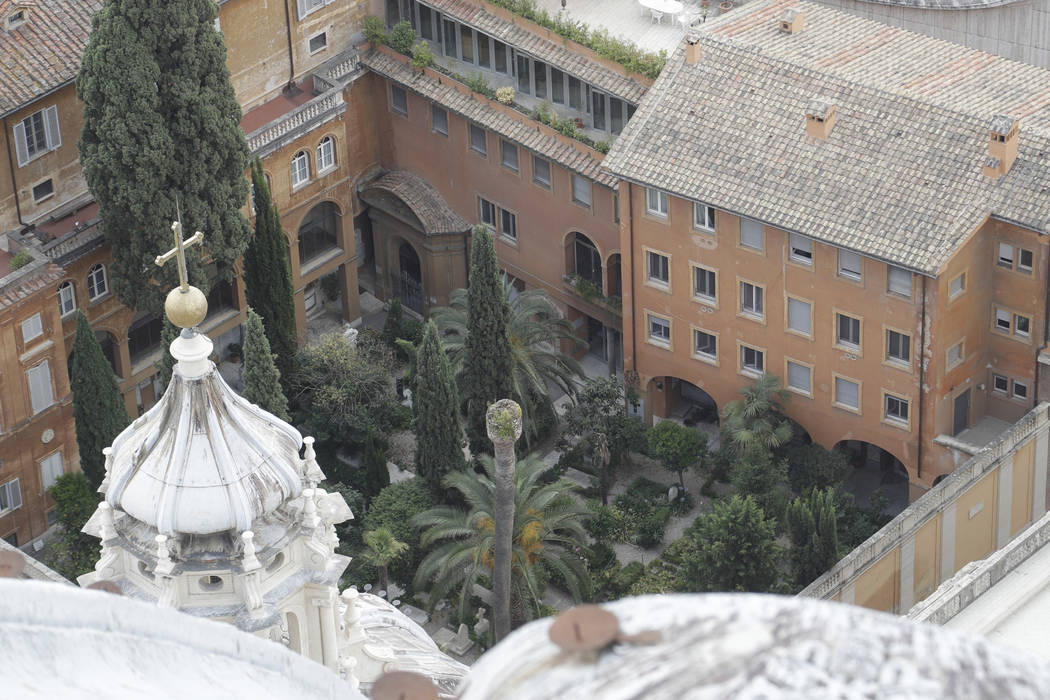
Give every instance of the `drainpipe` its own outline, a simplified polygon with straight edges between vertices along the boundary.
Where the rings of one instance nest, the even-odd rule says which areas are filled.
[[[926,309],[926,285],[927,279],[925,275],[921,275],[922,283],[921,293],[922,297],[920,339],[920,364],[919,383],[918,426],[917,465],[917,476],[922,477],[923,431],[923,419],[925,364],[925,338],[927,318]]]
[[[1041,368],[1040,367],[1039,357],[1042,351],[1046,349],[1050,343],[1050,305],[1050,280],[1044,275],[1044,290],[1043,294],[1044,304],[1044,346],[1037,351],[1035,356],[1034,389],[1034,404],[1038,404],[1040,400],[1039,396]],[[1050,254],[1047,257],[1047,275],[1050,276]]]
[[[285,0],[286,32],[290,71],[288,87],[294,86],[295,69],[294,64],[293,39],[291,29],[291,15],[288,3],[293,0]]]
[[[14,153],[11,147],[9,131],[7,127],[7,119],[5,116],[0,122],[0,126],[3,130],[8,157],[8,163],[15,205],[17,220],[21,226],[27,225],[22,219],[15,175],[15,167],[12,158]]]
[[[627,196],[628,206],[628,216],[629,242],[630,248],[631,278],[629,283],[632,289],[631,298],[631,317],[632,331],[631,335],[632,345],[632,370],[636,371],[637,346],[635,329],[636,327],[636,306],[635,302],[636,296],[633,285],[635,270],[635,248],[633,242],[633,199],[632,184],[628,182]],[[623,286],[622,271],[621,272],[621,294]]]

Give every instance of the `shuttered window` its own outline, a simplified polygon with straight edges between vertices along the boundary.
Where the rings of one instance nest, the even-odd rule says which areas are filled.
[[[0,485],[0,513],[17,509],[22,506],[22,498],[20,486],[20,479],[16,479]]]
[[[55,480],[64,473],[63,457],[61,452],[57,452],[40,461],[41,476],[41,480],[44,490],[47,490],[50,486],[54,484]]]
[[[34,415],[39,413],[51,406],[54,402],[49,364],[46,360],[40,364],[30,369],[26,372],[30,393],[32,410]]]
[[[14,125],[14,131],[16,155],[19,168],[25,165],[31,161],[61,146],[61,135],[57,110],[57,106],[51,106],[34,113]]]

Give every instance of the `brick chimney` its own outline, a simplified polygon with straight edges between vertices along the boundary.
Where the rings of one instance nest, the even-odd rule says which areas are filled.
[[[686,52],[685,61],[686,65],[694,65],[699,61],[701,53],[701,48],[699,36],[695,34],[689,34],[686,39]]]
[[[1018,143],[1018,130],[1019,122],[1017,118],[1006,115],[997,115],[992,120],[989,126],[988,156],[983,169],[984,175],[992,179],[996,179],[1008,173],[1017,157]]]
[[[779,21],[781,31],[788,34],[795,34],[800,32],[804,29],[805,19],[804,14],[799,10],[795,8],[789,8],[784,12]]]
[[[810,101],[806,107],[806,134],[807,140],[816,141],[827,139],[834,125],[836,116],[836,109],[834,103],[818,98]]]

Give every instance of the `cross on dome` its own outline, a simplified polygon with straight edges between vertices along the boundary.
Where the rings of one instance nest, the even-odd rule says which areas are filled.
[[[169,292],[165,301],[165,313],[172,324],[183,329],[194,328],[204,320],[207,314],[207,299],[202,291],[188,283],[188,272],[185,254],[186,248],[203,242],[203,232],[197,231],[188,240],[183,240],[183,229],[181,220],[176,220],[171,225],[174,241],[174,248],[156,257],[154,261],[158,267],[163,267],[171,258],[176,258],[180,285]]]

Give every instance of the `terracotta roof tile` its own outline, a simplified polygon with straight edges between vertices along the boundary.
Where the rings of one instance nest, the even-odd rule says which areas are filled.
[[[424,234],[461,233],[471,228],[470,224],[451,208],[436,188],[420,176],[408,171],[391,171],[361,187],[363,193],[380,190],[394,195],[408,206],[423,226]]]
[[[91,17],[103,5],[102,0],[0,0],[0,77],[0,114],[8,113],[75,78],[78,72],[91,27]],[[15,8],[26,8],[27,21],[8,31],[4,21]]]

